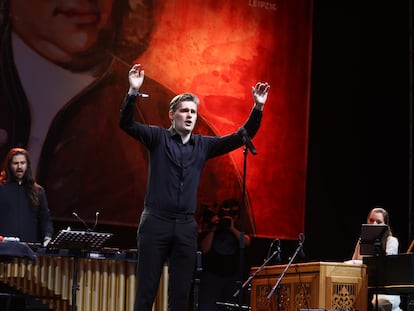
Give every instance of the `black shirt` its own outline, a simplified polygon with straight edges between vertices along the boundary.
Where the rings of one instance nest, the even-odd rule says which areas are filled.
[[[121,108],[120,121],[120,127],[131,136],[145,145],[149,152],[149,171],[145,205],[147,211],[159,212],[169,214],[194,214],[197,204],[197,190],[202,171],[207,160],[211,158],[221,156],[242,146],[243,142],[242,137],[236,132],[222,137],[192,134],[188,143],[183,144],[180,135],[172,128],[166,129],[156,126],[147,125],[134,121],[134,110],[137,97],[132,95],[127,95]],[[243,126],[251,138],[255,135],[260,125],[262,114],[260,110],[252,109],[249,118]]]
[[[11,237],[19,237],[22,242],[42,242],[45,236],[53,237],[53,225],[50,217],[47,199],[44,189],[40,186],[39,191],[39,199],[40,205],[37,207],[32,204],[27,196],[25,187],[14,182],[4,184],[0,184],[0,235]]]

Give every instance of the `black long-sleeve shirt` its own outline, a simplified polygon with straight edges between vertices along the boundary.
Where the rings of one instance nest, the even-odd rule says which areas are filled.
[[[4,184],[0,184],[0,235],[12,237],[19,237],[22,242],[43,242],[44,237],[47,236],[52,237],[53,233],[53,225],[50,217],[47,199],[44,189],[40,186],[39,191],[39,200],[40,204],[37,208],[31,203],[26,193],[25,187],[15,182]]]
[[[172,215],[179,214],[193,215],[197,205],[197,190],[202,171],[207,160],[211,158],[221,156],[242,146],[243,142],[242,136],[237,132],[224,136],[211,136],[192,134],[188,143],[183,144],[180,136],[172,126],[168,129],[139,123],[134,120],[134,114],[137,97],[133,95],[127,95],[122,106],[120,116],[120,127],[131,136],[145,145],[149,152],[149,161],[148,182],[144,208],[148,211],[159,212]],[[250,137],[254,136],[259,128],[262,116],[262,111],[253,108],[249,117],[243,126]]]

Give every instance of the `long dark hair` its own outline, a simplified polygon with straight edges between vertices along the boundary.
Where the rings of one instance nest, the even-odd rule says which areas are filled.
[[[15,176],[11,168],[12,161],[14,156],[19,155],[23,155],[27,162],[27,169],[24,175],[22,180],[22,184],[25,188],[27,196],[32,204],[37,207],[40,205],[39,198],[39,192],[40,186],[36,183],[35,179],[32,174],[32,171],[30,157],[28,151],[22,148],[12,148],[8,153],[5,159],[2,172],[1,173],[1,182],[4,184],[15,182]]]

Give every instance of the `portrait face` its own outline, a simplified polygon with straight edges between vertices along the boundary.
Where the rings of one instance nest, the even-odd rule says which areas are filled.
[[[112,13],[114,0],[97,0],[93,1],[87,0],[10,0],[10,14],[13,29],[23,40],[28,45],[44,57],[56,63],[64,63],[73,62],[78,57],[89,54],[100,46],[100,40],[108,38],[104,34],[109,32],[112,26]]]
[[[178,132],[182,134],[186,134],[191,133],[194,128],[197,118],[197,104],[192,101],[182,101],[178,106],[175,112],[170,111],[170,118],[173,122],[173,126]]]
[[[21,181],[25,175],[27,170],[27,160],[24,154],[17,154],[12,157],[12,159],[10,165],[11,172],[12,172],[14,176],[17,181]]]

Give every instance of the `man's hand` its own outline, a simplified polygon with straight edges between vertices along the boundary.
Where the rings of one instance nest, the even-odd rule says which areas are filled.
[[[263,83],[258,81],[254,87],[252,87],[252,93],[255,104],[255,107],[260,110],[263,110],[263,107],[267,99],[268,93],[270,86],[267,82]]]
[[[136,64],[130,69],[129,73],[129,77],[130,91],[139,92],[139,90],[143,83],[144,79],[144,70],[141,69],[141,65],[140,64]]]

